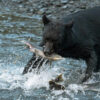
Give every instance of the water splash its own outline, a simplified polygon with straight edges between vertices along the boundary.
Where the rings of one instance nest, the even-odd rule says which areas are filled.
[[[86,86],[88,85],[80,84],[76,84],[74,83],[73,85],[73,82],[68,84],[67,85],[65,89],[66,90],[61,90],[59,91],[55,90],[51,90],[49,89],[49,85],[48,82],[53,79],[55,79],[56,76],[62,73],[67,73],[67,70],[65,70],[60,66],[56,64],[55,66],[51,67],[46,65],[41,67],[40,73],[38,73],[38,74],[33,71],[30,73],[23,75],[22,74],[23,68],[25,67],[21,66],[12,66],[6,65],[6,67],[3,67],[3,64],[0,64],[0,71],[1,69],[0,78],[0,89],[6,89],[10,91],[15,89],[19,88],[23,89],[23,95],[28,96],[32,96],[34,91],[39,95],[38,93],[41,89],[43,90],[39,93],[42,93],[45,89],[46,94],[45,95],[46,99],[44,100],[72,100],[70,99],[74,100],[78,100],[77,94],[82,93],[83,98],[84,97],[88,95],[84,92],[89,90],[89,87]],[[66,80],[68,76],[67,74],[67,76],[63,74],[64,82],[61,84],[66,84]],[[98,95],[94,98],[99,98],[99,92],[95,94]],[[22,97],[20,96],[19,100],[22,100]],[[74,75],[78,74],[75,72],[75,74],[71,74]],[[85,89],[87,89],[88,87],[88,90]],[[74,73],[74,71],[72,72]],[[52,91],[50,92],[48,91]],[[34,95],[36,95],[35,93]],[[46,96],[47,94],[47,98]]]

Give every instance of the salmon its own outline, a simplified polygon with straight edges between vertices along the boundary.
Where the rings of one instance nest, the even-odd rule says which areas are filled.
[[[49,56],[45,56],[45,55],[42,50],[40,50],[36,48],[29,43],[28,42],[24,42],[29,48],[31,52],[34,52],[37,56],[41,56],[42,57],[50,60],[53,61],[60,60],[64,58],[62,57],[61,56],[57,54],[53,54]]]

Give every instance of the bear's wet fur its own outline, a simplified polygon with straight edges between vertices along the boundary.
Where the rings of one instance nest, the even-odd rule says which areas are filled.
[[[42,18],[44,26],[43,37],[41,44],[42,47],[43,45],[43,50],[45,54],[45,55],[49,55],[55,52],[56,53],[64,57],[68,57],[76,59],[81,59],[85,60],[87,65],[86,74],[83,80],[83,82],[87,80],[92,74],[93,71],[97,72],[100,71],[100,7],[97,7],[89,9],[83,11],[79,11],[79,12],[68,15],[60,20],[51,20],[44,15],[43,14],[43,18]]]

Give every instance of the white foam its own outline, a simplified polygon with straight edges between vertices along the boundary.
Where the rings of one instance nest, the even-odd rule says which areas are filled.
[[[52,79],[60,73],[58,72],[56,72],[58,68],[54,67],[56,68],[46,69],[48,70],[42,70],[39,74],[33,73],[31,73],[24,75],[21,74],[23,70],[23,67],[13,66],[14,67],[10,66],[5,68],[1,68],[2,66],[0,68],[2,71],[1,70],[0,81],[0,86],[3,90],[3,88],[12,89],[19,87],[20,87],[26,90],[37,88],[38,88],[38,89],[42,87],[46,87],[48,89],[49,87],[48,82]],[[46,67],[48,67],[47,65]]]
[[[19,87],[21,87],[21,82],[23,79],[22,74],[21,76],[20,71],[24,70],[23,69],[22,67],[20,68],[15,67],[17,66],[11,67],[8,68],[8,65],[6,70],[6,68],[1,68],[0,82],[0,85],[1,89],[13,89]],[[0,67],[2,67],[1,65]]]
[[[85,87],[81,85],[77,84],[71,84],[68,86],[68,90],[69,89],[75,93],[76,94],[80,91],[85,95],[84,87],[85,89]]]
[[[59,97],[59,99],[57,100],[71,100],[69,98]]]
[[[29,77],[24,84],[24,87],[27,89],[38,88],[45,87],[49,88],[48,82],[52,79],[55,74],[55,73],[50,70],[48,71],[44,71],[39,74],[30,74],[26,77]]]
[[[6,65],[6,67],[5,67],[1,65],[0,66],[0,89],[8,89],[10,90],[14,89],[19,88],[19,87],[23,89],[25,93],[25,95],[33,95],[32,92],[33,91],[35,90],[33,89],[39,89],[44,87],[48,90],[49,89],[49,85],[48,82],[53,79],[58,75],[62,73],[66,73],[65,72],[63,72],[67,70],[63,70],[63,68],[57,65],[58,66],[54,66],[51,68],[47,68],[51,66],[46,66],[41,70],[39,74],[37,74],[33,72],[34,73],[30,73],[23,75],[22,76],[22,72],[24,68],[25,67],[19,66],[12,66]],[[50,100],[55,100],[53,99],[57,98],[57,100],[71,100],[68,98],[71,98],[73,100],[79,100],[74,96],[77,94],[81,91],[83,94],[84,96],[85,94],[84,88],[86,88],[82,85],[76,84],[69,84],[64,91],[62,90],[56,91],[58,90],[52,90],[50,93],[50,95],[48,95],[47,100],[52,99]],[[64,75],[64,80],[66,80],[66,78]],[[63,94],[67,96],[63,97]]]

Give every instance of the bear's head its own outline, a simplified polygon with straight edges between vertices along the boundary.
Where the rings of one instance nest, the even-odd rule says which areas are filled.
[[[46,17],[46,15],[44,15],[42,19],[44,25],[43,32],[43,36],[42,41],[40,45],[43,46],[43,51],[45,55],[51,55],[53,53],[57,53],[61,52],[61,51],[65,46],[66,44],[67,46],[68,40],[69,38],[70,40],[70,34],[72,30],[73,22],[73,21],[70,22],[66,24],[56,21],[53,21]]]

